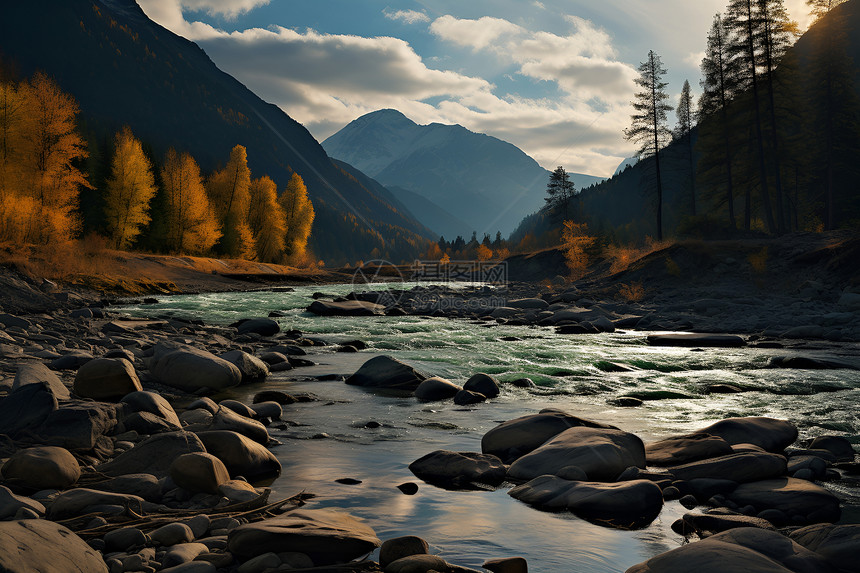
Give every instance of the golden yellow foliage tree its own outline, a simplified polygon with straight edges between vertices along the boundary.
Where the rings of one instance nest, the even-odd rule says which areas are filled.
[[[565,220],[562,233],[562,243],[567,265],[571,272],[571,278],[577,280],[585,275],[588,269],[589,261],[587,249],[594,244],[595,238],[587,235],[587,225],[583,223],[579,224],[569,220]]]
[[[115,149],[111,165],[111,174],[108,179],[104,196],[106,222],[110,239],[116,248],[121,249],[129,248],[143,228],[150,220],[149,210],[151,201],[157,190],[154,180],[151,163],[144,153],[140,141],[134,137],[129,127],[125,126],[115,137]]]
[[[168,248],[177,252],[193,254],[201,254],[210,251],[221,236],[220,224],[206,193],[198,164],[189,153],[178,154],[172,147],[167,154],[161,172],[162,183],[166,201],[166,244]]]
[[[276,183],[267,175],[252,181],[250,185],[250,204],[248,222],[253,235],[256,248],[257,260],[268,262],[275,262],[282,257],[286,239],[286,222],[283,210],[278,200]]]
[[[294,172],[285,190],[280,196],[279,201],[285,214],[287,226],[285,246],[285,252],[289,261],[299,263],[303,262],[307,254],[307,245],[315,215],[313,206],[308,196],[306,187],[302,178]]]
[[[485,245],[481,244],[477,248],[476,254],[479,261],[487,261],[491,259],[493,255],[493,251]]]
[[[248,224],[248,215],[250,204],[250,192],[251,174],[247,164],[247,152],[245,146],[237,145],[231,150],[229,161],[224,169],[217,171],[210,176],[206,186],[210,200],[220,221],[223,234],[220,241],[220,249],[228,256],[251,259],[255,256],[253,235]]]
[[[85,176],[74,162],[87,156],[86,144],[76,130],[77,105],[73,98],[61,90],[55,82],[42,73],[36,73],[30,80],[19,85],[17,92],[21,105],[19,118],[12,121],[20,130],[20,137],[10,139],[18,149],[11,152],[15,158],[19,205],[17,215],[26,220],[23,241],[47,244],[68,241],[78,233],[81,224],[76,212],[80,186],[90,187]]]

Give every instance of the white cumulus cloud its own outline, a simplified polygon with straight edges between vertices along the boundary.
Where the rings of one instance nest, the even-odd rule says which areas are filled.
[[[431,20],[425,13],[414,10],[403,10],[391,11],[387,10],[382,11],[386,18],[396,21],[401,21],[407,24],[425,23]]]

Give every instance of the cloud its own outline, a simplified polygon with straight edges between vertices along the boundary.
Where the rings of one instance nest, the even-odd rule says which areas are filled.
[[[705,51],[701,51],[688,54],[688,56],[683,59],[684,63],[685,63],[694,68],[698,69],[706,55]]]
[[[414,10],[399,10],[392,12],[387,9],[382,11],[386,18],[395,21],[401,21],[407,24],[412,24],[430,22],[431,19],[424,13]]]
[[[521,36],[524,30],[519,26],[503,19],[486,16],[476,20],[459,19],[449,15],[443,15],[432,22],[430,29],[433,34],[442,39],[460,46],[469,47],[475,50],[480,50],[494,46],[497,40]]]

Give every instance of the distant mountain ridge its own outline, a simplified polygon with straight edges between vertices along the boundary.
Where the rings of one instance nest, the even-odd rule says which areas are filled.
[[[63,90],[73,94],[79,105],[88,140],[107,141],[124,125],[129,125],[137,137],[150,146],[158,162],[170,146],[192,153],[206,174],[225,162],[233,145],[245,145],[253,176],[270,175],[282,191],[294,170],[304,178],[317,214],[310,241],[315,253],[323,259],[344,262],[364,258],[376,247],[393,260],[409,260],[415,253],[415,245],[434,236],[403,207],[392,207],[390,194],[368,187],[335,165],[307,130],[276,106],[265,102],[231,76],[221,71],[196,44],[171,32],[150,20],[133,0],[29,0],[25,2],[4,2],[0,7],[0,62],[6,63],[23,79],[40,70],[52,76]]]
[[[430,210],[418,210],[420,203],[406,197],[400,198],[405,204],[415,206],[414,214],[425,225],[450,238],[445,229],[468,238],[472,231],[494,235],[498,230],[507,236],[524,216],[543,206],[549,172],[516,146],[491,136],[473,132],[459,125],[445,125],[437,123],[418,125],[397,110],[383,109],[359,117],[322,143],[329,155],[352,165],[392,190],[396,196],[398,188],[413,193],[435,204],[437,208],[430,217]],[[604,180],[594,176],[570,174],[578,189]],[[445,211],[453,217],[446,220]]]

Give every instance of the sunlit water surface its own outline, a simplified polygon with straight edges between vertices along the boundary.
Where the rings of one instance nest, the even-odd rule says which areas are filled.
[[[454,563],[479,568],[485,559],[515,555],[526,556],[531,572],[617,572],[684,542],[670,530],[671,523],[686,511],[676,502],[667,503],[659,518],[648,527],[634,532],[609,529],[569,515],[539,512],[507,496],[507,491],[449,492],[421,483],[406,469],[410,462],[434,450],[479,451],[481,435],[500,422],[550,406],[609,423],[648,440],[694,430],[726,417],[756,415],[791,419],[800,427],[801,439],[826,433],[842,435],[860,443],[860,372],[847,370],[813,371],[765,369],[769,358],[786,350],[649,348],[642,332],[573,336],[555,334],[552,328],[477,324],[468,321],[418,317],[317,317],[304,311],[316,290],[343,295],[353,290],[351,285],[296,287],[294,292],[257,292],[173,296],[162,298],[158,304],[124,308],[133,315],[194,317],[217,325],[283,310],[282,327],[334,342],[359,338],[371,348],[356,354],[335,353],[331,347],[309,357],[319,365],[271,375],[265,386],[241,387],[228,395],[248,402],[262,388],[315,393],[322,401],[285,406],[284,418],[296,424],[269,432],[283,444],[273,449],[283,465],[283,474],[272,485],[275,497],[305,491],[316,494],[313,507],[340,507],[366,519],[382,539],[409,534],[427,539],[435,553]],[[538,387],[524,390],[504,383],[501,397],[476,407],[462,408],[450,403],[421,404],[413,398],[382,396],[336,381],[307,380],[310,376],[351,373],[378,352],[392,355],[426,372],[463,384],[474,372],[488,372],[504,382],[528,376]],[[804,355],[857,358],[857,346],[834,346],[804,351]],[[714,383],[729,383],[747,390],[738,394],[707,394],[703,391]],[[646,401],[640,408],[618,408],[608,403],[618,396],[636,396]],[[416,496],[403,495],[395,486],[411,480],[421,485]],[[339,478],[357,478],[362,484],[344,486],[333,481]],[[380,428],[365,428],[368,421],[379,422]]]

